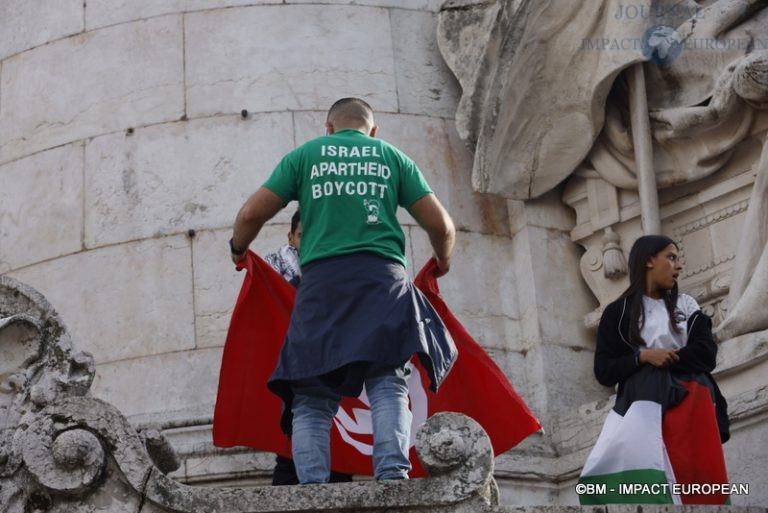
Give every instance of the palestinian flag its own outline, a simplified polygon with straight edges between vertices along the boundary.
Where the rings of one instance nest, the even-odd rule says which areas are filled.
[[[728,496],[721,493],[704,494],[708,487],[703,485],[728,483],[721,441],[716,419],[713,395],[703,375],[673,377],[668,371],[645,366],[627,381],[615,406],[609,413],[597,442],[585,464],[577,488],[581,505],[614,504],[728,504]]]
[[[232,317],[223,354],[213,428],[213,442],[218,447],[246,446],[291,457],[290,439],[279,429],[283,402],[266,387],[267,381],[275,368],[288,325],[296,290],[258,256],[249,251],[240,265],[247,271]],[[421,271],[414,282],[437,311],[457,346],[458,358],[437,393],[430,391],[428,375],[416,357],[411,362],[416,372],[412,372],[409,382],[410,405],[413,416],[411,435],[412,447],[417,431],[429,416],[441,411],[461,412],[475,419],[489,434],[495,455],[503,453],[540,428],[539,423],[516,392],[501,370],[451,313],[441,298],[434,273],[435,264],[432,259]],[[359,398],[343,398],[331,430],[331,466],[334,471],[362,475],[372,475],[372,452],[373,444],[371,412],[364,390]],[[412,478],[426,475],[413,449],[411,453]]]

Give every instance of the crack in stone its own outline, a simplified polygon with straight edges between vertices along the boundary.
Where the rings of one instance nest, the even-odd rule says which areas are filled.
[[[141,495],[141,499],[136,513],[141,513],[143,509],[145,503],[147,499],[146,492],[148,485],[150,479],[154,470],[151,466],[147,472],[146,476],[143,481],[141,488],[139,491]]]

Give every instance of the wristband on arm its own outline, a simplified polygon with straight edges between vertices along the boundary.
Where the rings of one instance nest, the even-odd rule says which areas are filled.
[[[233,238],[229,238],[229,246],[232,254],[236,255],[240,255],[244,253],[247,249],[247,248],[243,250],[238,250],[234,245]]]

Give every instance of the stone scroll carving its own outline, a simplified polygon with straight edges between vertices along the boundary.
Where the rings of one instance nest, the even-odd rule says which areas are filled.
[[[165,475],[178,466],[178,460],[160,432],[138,433],[115,407],[90,395],[89,390],[94,374],[93,360],[88,354],[74,351],[66,328],[42,295],[8,277],[0,276],[0,424],[0,512],[9,513],[44,511],[59,513],[86,513],[106,510],[111,513],[172,513],[307,512],[311,511],[384,512],[409,511],[432,512],[470,512],[493,511],[498,503],[498,490],[492,476],[494,463],[490,441],[484,430],[469,417],[452,413],[437,414],[427,421],[417,436],[417,451],[432,478],[406,481],[381,482],[363,481],[343,484],[284,487],[222,488],[187,487]]]

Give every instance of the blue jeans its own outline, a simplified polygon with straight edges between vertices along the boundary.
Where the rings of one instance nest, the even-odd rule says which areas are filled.
[[[371,409],[374,440],[373,453],[374,479],[407,479],[410,468],[409,455],[411,416],[407,381],[410,374],[410,368],[407,363],[399,367],[385,367],[371,364],[365,379],[365,386]],[[293,386],[294,397],[292,405],[293,419],[292,448],[298,477],[301,484],[328,482],[330,473],[330,429],[332,420],[338,410],[341,396],[328,388],[316,386],[304,386],[299,382]]]

